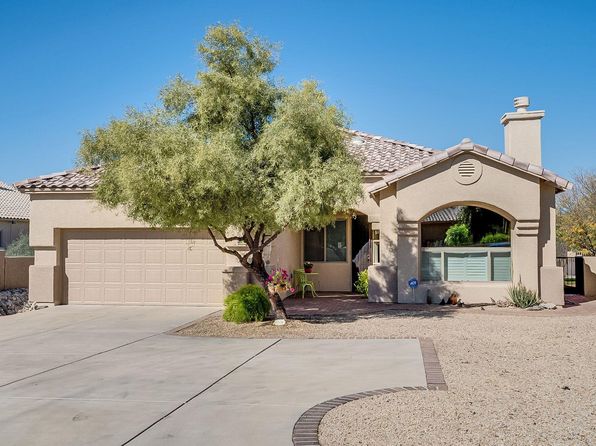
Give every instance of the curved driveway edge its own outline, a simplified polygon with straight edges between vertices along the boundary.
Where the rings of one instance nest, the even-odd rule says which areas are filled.
[[[426,377],[427,386],[407,387],[399,387],[387,388],[363,392],[342,396],[325,401],[312,407],[303,413],[294,426],[292,436],[292,441],[295,446],[319,446],[319,426],[323,418],[328,412],[337,407],[346,403],[360,399],[383,394],[396,393],[403,391],[420,390],[448,390],[447,386],[432,339],[426,338],[420,338],[419,341],[422,354]]]

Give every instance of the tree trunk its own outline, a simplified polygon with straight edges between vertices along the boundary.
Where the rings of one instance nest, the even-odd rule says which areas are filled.
[[[274,315],[275,319],[287,320],[287,313],[285,307],[281,298],[277,292],[272,293],[266,283],[268,275],[263,262],[255,261],[257,259],[253,259],[253,263],[257,263],[257,265],[254,265],[254,271],[258,276],[260,280],[262,285],[265,289],[272,307],[272,311]]]

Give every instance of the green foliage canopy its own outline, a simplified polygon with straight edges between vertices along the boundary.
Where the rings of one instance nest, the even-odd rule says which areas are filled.
[[[14,241],[9,244],[6,250],[6,256],[33,256],[34,252],[29,243],[29,238],[28,234],[21,233]]]
[[[571,249],[585,255],[592,256],[596,255],[596,171],[578,171],[574,177],[574,186],[572,190],[559,194],[557,198],[557,236]]]
[[[472,236],[468,226],[462,223],[451,225],[446,232],[445,240],[444,241],[446,246],[453,247],[471,244],[472,242]]]
[[[362,195],[359,163],[347,152],[346,117],[339,108],[331,104],[315,82],[309,81],[294,87],[282,87],[272,76],[276,63],[276,47],[235,25],[227,26],[217,25],[208,29],[205,39],[197,48],[206,70],[197,73],[197,82],[190,82],[178,76],[161,91],[159,105],[143,111],[129,109],[123,119],[114,119],[106,126],[84,134],[79,153],[83,166],[102,165],[102,175],[96,191],[99,201],[111,208],[122,207],[130,217],[156,227],[173,228],[209,229],[216,244],[223,250],[238,257],[244,266],[262,272],[261,250],[283,229],[319,228],[333,221],[334,214],[348,212]],[[220,246],[214,237],[217,233],[227,241],[245,241],[250,249],[246,254]],[[253,264],[248,263],[253,254]]]

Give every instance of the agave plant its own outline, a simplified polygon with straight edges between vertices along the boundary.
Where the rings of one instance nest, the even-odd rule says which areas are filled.
[[[513,305],[520,308],[526,308],[540,304],[541,300],[538,296],[536,291],[531,290],[521,283],[521,278],[517,284],[512,285],[508,289],[508,296]]]

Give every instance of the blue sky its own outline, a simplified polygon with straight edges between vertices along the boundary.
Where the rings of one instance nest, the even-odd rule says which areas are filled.
[[[317,79],[335,103],[340,102],[351,118],[353,128],[440,149],[455,144],[465,137],[502,151],[503,131],[498,118],[512,109],[513,96],[530,95],[533,109],[546,109],[543,125],[543,164],[561,175],[570,176],[575,168],[596,168],[596,32],[596,1],[436,1],[432,2],[370,1],[203,1],[43,1],[14,2],[0,0],[0,49],[3,61],[0,76],[0,179],[10,182],[73,167],[82,130],[104,125],[109,118],[121,116],[127,105],[142,107],[155,102],[158,91],[176,72],[192,78],[200,66],[195,50],[208,24],[236,22],[283,46],[277,75],[290,85],[305,79]]]

